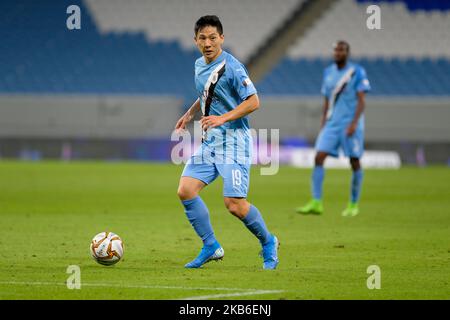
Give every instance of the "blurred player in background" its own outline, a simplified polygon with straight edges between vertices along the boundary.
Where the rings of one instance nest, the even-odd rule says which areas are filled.
[[[360,162],[364,149],[364,118],[363,113],[365,106],[365,93],[370,90],[370,85],[363,67],[349,61],[350,47],[346,41],[338,41],[334,46],[334,63],[325,69],[321,93],[324,97],[323,113],[321,124],[321,130],[315,144],[316,151],[315,164],[312,175],[312,199],[304,206],[296,209],[297,213],[310,214],[323,214],[324,207],[322,201],[322,189],[324,177],[324,162],[328,154],[337,158],[341,147],[345,156],[349,157],[352,170],[350,203],[342,213],[343,216],[356,216],[359,212],[358,202],[360,195],[363,177],[363,173]]]
[[[230,212],[242,221],[261,243],[264,269],[275,269],[278,264],[278,239],[270,233],[258,209],[246,200],[249,184],[252,142],[247,115],[259,108],[259,101],[255,87],[249,78],[245,67],[233,56],[221,49],[224,39],[222,24],[217,16],[204,16],[197,21],[195,27],[195,42],[202,55],[195,63],[195,84],[199,97],[186,113],[180,118],[176,125],[177,130],[184,129],[198,111],[202,110],[203,115],[200,122],[204,133],[204,137],[201,146],[186,164],[179,183],[178,195],[185,209],[185,213],[196,232],[203,242],[203,247],[199,255],[192,261],[186,264],[185,268],[198,268],[209,261],[223,259],[224,250],[216,239],[210,222],[209,211],[199,194],[204,187],[211,183],[220,175],[223,179],[223,193],[225,205]]]

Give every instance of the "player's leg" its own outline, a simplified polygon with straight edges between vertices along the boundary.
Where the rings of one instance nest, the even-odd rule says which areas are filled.
[[[212,164],[202,163],[196,164],[190,161],[186,166],[180,179],[178,190],[178,195],[184,207],[187,218],[196,232],[203,242],[203,247],[198,257],[184,266],[188,268],[198,268],[207,262],[213,260],[221,259],[224,255],[224,251],[215,237],[213,229],[210,222],[210,218],[208,208],[199,195],[199,193],[205,186],[213,181],[217,176],[217,172]]]
[[[324,212],[322,199],[323,193],[323,183],[325,174],[324,163],[328,155],[337,156],[338,152],[337,150],[339,145],[339,137],[334,130],[326,127],[322,130],[317,139],[316,144],[316,148],[317,152],[315,158],[313,171],[311,177],[311,183],[312,199],[305,205],[296,209],[297,213],[308,214],[320,214]]]
[[[241,220],[248,229],[259,240],[262,247],[262,255],[264,260],[263,269],[275,269],[278,264],[278,239],[270,233],[260,212],[255,206],[246,200],[249,184],[250,165],[243,165],[235,163],[236,164],[229,164],[217,165],[218,170],[223,179],[224,198],[224,202],[229,212]]]
[[[358,130],[351,136],[345,138],[344,148],[344,152],[350,159],[350,163],[352,171],[351,185],[350,192],[350,201],[346,209],[342,213],[343,216],[356,216],[359,212],[359,208],[358,204],[360,196],[363,178],[363,171],[361,166],[360,159],[363,153],[363,130]]]
[[[254,205],[249,203],[245,198],[224,197],[224,202],[229,212],[241,220],[250,232],[252,232],[259,241],[262,247],[262,254],[264,262],[262,267],[265,269],[275,269],[279,263],[278,256],[278,249],[279,243],[277,237],[270,233],[260,212]]]
[[[187,176],[182,176],[180,179],[179,185],[177,193],[184,207],[186,215],[192,226],[205,245],[211,245],[216,241],[210,221],[208,208],[207,207],[199,195],[199,193],[206,185],[203,181]]]
[[[323,207],[322,196],[323,192],[324,168],[324,164],[325,160],[328,155],[327,153],[322,151],[317,151],[315,158],[315,162],[313,170],[311,177],[311,181],[312,199],[305,205],[297,209],[297,212],[305,214],[311,213],[314,214],[319,214],[323,213]]]
[[[356,216],[359,212],[359,208],[358,204],[360,196],[363,178],[363,171],[361,167],[359,158],[350,158],[350,162],[352,170],[351,186],[350,195],[350,201],[345,209],[342,213],[343,216]]]

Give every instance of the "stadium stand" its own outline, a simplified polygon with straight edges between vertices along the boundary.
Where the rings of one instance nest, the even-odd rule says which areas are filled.
[[[86,94],[105,93],[175,95],[186,97],[194,97],[193,78],[193,63],[199,55],[193,43],[193,22],[202,13],[206,14],[209,1],[153,1],[135,0],[126,2],[113,0],[63,1],[42,0],[38,2],[29,1],[25,6],[23,2],[5,1],[0,2],[0,33],[2,40],[0,54],[0,93],[79,93]],[[277,3],[269,0],[259,1],[252,0],[234,1],[217,1],[218,10],[214,13],[222,15],[229,40],[227,44],[233,53],[244,57],[254,50],[300,0],[283,1],[282,10],[275,10]],[[69,31],[65,26],[66,9],[70,4],[79,4],[82,14],[82,30]]]
[[[30,159],[63,157],[68,146],[72,146],[70,158],[86,158],[168,160],[170,147],[167,138],[180,114],[196,95],[193,84],[193,62],[200,56],[192,41],[193,23],[199,15],[215,13],[222,17],[225,29],[226,48],[248,65],[260,94],[265,95],[262,109],[250,117],[254,128],[279,128],[282,145],[297,146],[312,143],[317,135],[321,112],[319,94],[323,69],[330,63],[332,42],[339,38],[347,39],[352,45],[353,58],[367,69],[373,88],[370,106],[367,110],[367,144],[372,149],[399,151],[403,159],[413,163],[416,151],[425,146],[428,161],[447,163],[449,146],[450,48],[449,1],[375,1],[382,8],[382,30],[370,31],[365,28],[366,6],[373,1],[357,0],[231,0],[227,1],[209,0],[2,0],[0,4],[0,156]],[[67,7],[73,3],[81,7],[81,30],[67,30]],[[251,62],[254,57],[270,60],[257,77]],[[278,48],[275,41],[281,29],[285,30],[282,45]],[[279,49],[276,56],[264,52],[268,46]]]
[[[223,18],[227,38],[226,43],[231,52],[243,60],[255,53],[264,42],[303,0],[272,1],[268,0],[221,1],[215,0],[155,0],[151,1],[139,0],[122,1],[116,0],[55,1],[49,0],[17,2],[11,0],[0,2],[0,93],[117,94],[175,95],[188,98],[195,96],[193,85],[193,63],[199,55],[192,41],[192,24],[199,15],[208,13],[209,4],[214,1],[214,12]],[[278,95],[318,95],[323,68],[330,62],[331,43],[341,37],[351,42],[353,58],[367,69],[375,95],[450,95],[450,14],[448,1],[416,1],[376,1],[382,7],[382,30],[371,31],[360,26],[365,25],[367,1],[342,0],[335,3],[303,38],[294,43],[284,59],[257,84],[260,93]],[[69,4],[79,4],[82,14],[82,30],[69,31],[65,26],[66,9]]]
[[[430,1],[428,6],[422,8],[417,1],[377,1],[381,8],[381,30],[370,30],[364,27],[368,16],[366,13],[367,1],[342,0],[337,2],[305,36],[292,45],[287,55],[259,84],[260,91],[269,94],[295,94],[318,95],[323,68],[330,63],[333,42],[337,39],[345,39],[351,43],[353,60],[364,65],[372,82],[374,95],[450,95],[450,14],[448,1]]]
[[[4,1],[0,2],[0,35],[2,39],[0,50],[0,93],[50,93],[65,94],[69,93],[94,94],[153,94],[192,95],[193,63],[199,54],[193,49],[189,50],[181,48],[178,42],[168,40],[148,41],[143,32],[112,32],[105,34],[100,34],[83,2],[63,0],[59,1],[43,0],[38,2],[28,1],[25,6],[24,2]],[[82,14],[81,30],[67,30],[66,25],[66,8],[72,3],[80,6]]]
[[[423,10],[427,11],[434,10],[450,10],[450,2],[447,0],[390,0],[357,0],[358,2],[363,3],[378,4],[384,2],[396,3],[401,2],[405,3],[408,9],[412,11],[419,10]]]
[[[143,31],[150,40],[177,40],[183,47],[190,50],[193,46],[193,24],[201,15],[214,14],[219,16],[224,26],[227,46],[239,59],[245,60],[263,43],[276,27],[280,25],[303,0],[186,0],[182,1],[176,0],[131,0],[126,2],[119,0],[86,0],[87,5],[92,13],[95,20],[102,33],[107,33],[113,31]],[[214,8],[213,13],[210,8]]]

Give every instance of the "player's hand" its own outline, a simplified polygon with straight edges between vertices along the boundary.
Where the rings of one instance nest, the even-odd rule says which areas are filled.
[[[200,123],[204,131],[209,130],[207,129],[212,128],[217,127],[222,125],[226,122],[223,116],[219,116],[211,115],[212,116],[203,117],[201,118]]]
[[[347,136],[349,136],[353,135],[356,130],[357,124],[353,123],[351,123],[348,127],[346,132]]]
[[[183,115],[177,122],[175,126],[175,130],[178,132],[185,129],[187,124],[190,122],[191,118],[191,117],[187,115]]]

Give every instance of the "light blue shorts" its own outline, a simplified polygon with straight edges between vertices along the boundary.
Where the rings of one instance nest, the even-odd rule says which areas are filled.
[[[203,144],[187,162],[183,171],[182,176],[192,177],[208,184],[212,183],[220,174],[223,180],[223,196],[227,197],[246,198],[248,194],[251,162],[246,161],[241,163],[230,157],[215,154],[212,149]]]
[[[348,137],[346,133],[347,127],[341,128],[329,127],[325,126],[318,135],[315,146],[316,151],[320,151],[325,152],[334,157],[338,157],[340,148],[342,149],[346,157],[355,158],[361,158],[363,154],[364,150],[364,132],[362,128],[357,128],[353,135],[349,136]]]

